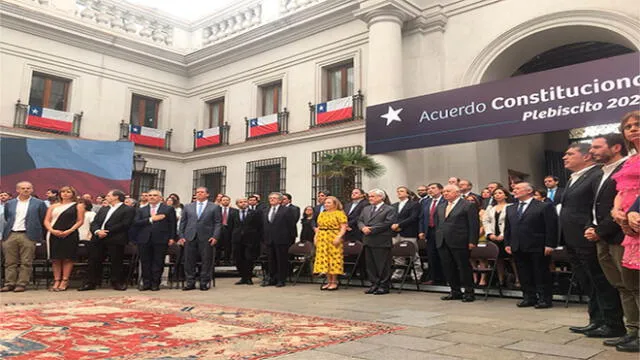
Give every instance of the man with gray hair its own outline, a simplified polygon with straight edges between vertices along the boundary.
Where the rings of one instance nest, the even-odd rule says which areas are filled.
[[[269,279],[264,280],[261,286],[269,286],[284,287],[289,270],[289,261],[288,250],[295,240],[297,230],[293,212],[286,207],[281,205],[283,195],[278,192],[273,192],[268,195],[269,208],[265,209],[263,215],[263,232],[264,242],[267,246]]]
[[[363,234],[363,240],[365,247],[365,255],[366,267],[371,286],[365,293],[370,294],[381,295],[389,293],[391,272],[391,264],[392,258],[391,253],[392,241],[394,234],[390,227],[396,222],[396,211],[392,206],[384,204],[385,196],[385,192],[379,189],[375,189],[368,192],[370,205],[365,207],[362,211],[358,220],[358,227]]]

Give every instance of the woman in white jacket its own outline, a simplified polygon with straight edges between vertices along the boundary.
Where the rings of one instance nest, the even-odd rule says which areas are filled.
[[[506,207],[512,205],[507,202],[507,191],[503,188],[496,188],[493,193],[494,204],[488,206],[484,214],[482,221],[487,240],[496,244],[501,249],[496,263],[500,284],[504,286],[505,271],[504,267],[505,263],[504,259],[510,256],[505,252],[504,239],[504,234],[506,214]],[[512,258],[510,262],[516,278],[515,283],[515,287],[520,287],[519,279],[514,260]]]

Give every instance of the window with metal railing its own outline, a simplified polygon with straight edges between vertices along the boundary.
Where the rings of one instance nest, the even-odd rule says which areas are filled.
[[[286,157],[281,157],[247,162],[246,174],[246,197],[255,194],[259,194],[262,199],[267,199],[269,192],[286,192]]]
[[[147,167],[141,172],[134,171],[130,188],[130,194],[132,198],[138,200],[141,193],[146,192],[152,189],[156,189],[164,193],[165,179],[165,171],[166,170]]]
[[[226,190],[226,166],[220,166],[193,170],[193,181],[192,194],[195,194],[196,189],[199,187],[205,187],[208,189],[210,196],[209,195],[210,200],[214,200],[216,195],[219,193],[225,194]]]

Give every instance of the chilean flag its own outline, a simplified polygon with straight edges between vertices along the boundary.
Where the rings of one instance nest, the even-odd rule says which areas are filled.
[[[278,114],[276,113],[274,114],[268,115],[253,119],[249,120],[249,137],[255,137],[270,134],[276,133],[279,131],[278,120]]]
[[[165,139],[166,131],[164,130],[140,126],[138,125],[130,125],[130,140],[136,144],[162,148],[165,146]]]
[[[220,144],[220,127],[216,127],[197,131],[196,136],[196,148],[205,147],[211,145],[215,145]]]
[[[324,124],[336,121],[351,119],[353,116],[352,96],[337,99],[322,103],[316,105],[316,124]]]
[[[67,112],[35,106],[29,106],[28,109],[27,125],[33,127],[41,128],[66,132],[71,132],[73,127],[74,114],[70,112]]]

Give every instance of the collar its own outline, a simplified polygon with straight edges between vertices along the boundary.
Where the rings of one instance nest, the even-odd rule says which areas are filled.
[[[611,164],[606,164],[602,166],[602,170],[606,173],[611,172],[618,166],[623,162],[627,160],[628,158],[628,156],[626,156]]]
[[[594,164],[592,165],[575,172],[571,174],[571,178],[573,179],[577,179],[592,168],[596,166],[596,164]]]
[[[456,207],[454,206],[457,205],[457,203],[463,198],[459,197],[455,199],[453,199],[455,200],[451,202],[452,207]]]
[[[110,208],[114,209],[114,210],[120,207],[123,203],[124,202],[119,202],[113,205],[110,205]]]
[[[547,188],[547,190],[557,190],[558,188],[558,186],[551,188]]]
[[[29,202],[32,198],[32,196],[29,196],[29,198],[25,200],[21,200],[19,197],[16,197],[17,201],[20,202]]]
[[[433,202],[437,203],[441,200],[442,196],[441,196],[437,198],[433,198],[433,197],[431,198]]]
[[[407,197],[407,199],[399,201],[400,204],[406,204],[407,203],[409,199]]]
[[[207,201],[201,201],[203,202],[199,201],[196,201],[197,204],[201,204],[206,205],[207,203]]]
[[[528,199],[523,201],[518,200],[518,204],[519,204],[523,202],[524,202],[525,206],[528,206],[531,202],[533,199],[533,197],[532,197]]]

